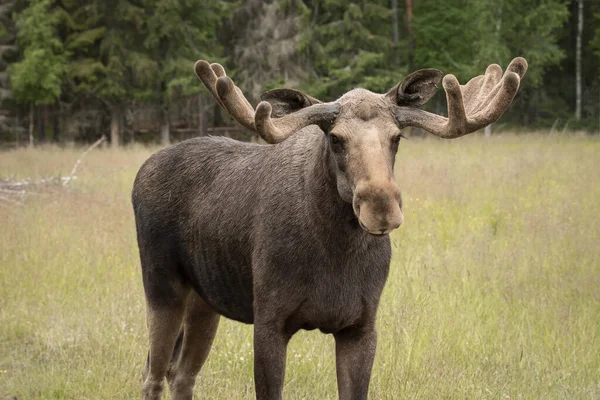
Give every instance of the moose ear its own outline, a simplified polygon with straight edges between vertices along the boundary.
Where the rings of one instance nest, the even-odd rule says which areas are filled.
[[[414,72],[405,77],[402,81],[389,91],[386,95],[390,100],[399,106],[418,107],[422,106],[433,97],[437,89],[436,84],[439,83],[443,75],[442,71],[435,69],[423,69]]]
[[[272,108],[271,116],[275,118],[279,118],[309,106],[322,103],[321,101],[302,92],[292,89],[275,89],[265,92],[261,96],[261,100],[269,102],[271,104]]]

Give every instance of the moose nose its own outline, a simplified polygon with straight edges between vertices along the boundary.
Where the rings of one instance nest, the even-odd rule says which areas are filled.
[[[355,189],[353,204],[354,211],[361,227],[368,232],[375,235],[384,235],[389,233],[400,226],[403,221],[403,215],[401,209],[401,198],[399,189],[394,181],[387,181],[385,182],[367,182],[359,183]]]

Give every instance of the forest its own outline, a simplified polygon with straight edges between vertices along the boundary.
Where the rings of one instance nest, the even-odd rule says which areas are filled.
[[[133,142],[166,144],[194,136],[223,134],[247,140],[252,138],[222,111],[193,74],[193,65],[198,58],[221,63],[254,105],[262,92],[274,87],[295,87],[325,101],[335,99],[352,88],[361,87],[377,92],[385,92],[410,72],[422,68],[436,68],[456,75],[463,84],[494,62],[505,67],[514,56],[523,56],[529,61],[529,70],[513,106],[491,131],[600,132],[600,2],[591,0],[263,0],[0,0],[0,146],[11,148],[53,142],[92,142],[106,134],[113,147]],[[446,109],[442,89],[426,107],[442,115]]]
[[[305,296],[331,300],[331,310],[344,310],[367,290],[333,274],[374,274],[373,267],[355,261],[372,246],[340,245],[351,230],[322,225],[333,241],[320,242],[320,214],[341,215],[327,198],[314,216],[281,219],[288,209],[305,210],[307,188],[324,189],[304,172],[317,169],[302,156],[335,151],[331,139],[279,163],[249,163],[250,154],[281,151],[309,142],[297,137],[278,145],[235,144],[225,138],[191,140],[211,160],[226,160],[204,144],[218,141],[236,164],[227,168],[201,168],[177,143],[189,138],[218,134],[245,141],[258,141],[223,110],[193,72],[198,59],[220,63],[255,107],[266,89],[292,87],[327,102],[358,86],[383,94],[414,70],[433,68],[455,75],[463,85],[495,62],[504,69],[514,57],[525,56],[530,66],[508,111],[486,130],[448,141],[407,127],[392,167],[401,195],[403,226],[378,240],[389,240],[393,255],[377,312],[377,352],[374,359],[368,398],[374,400],[421,399],[473,400],[600,399],[600,184],[600,0],[0,0],[0,399],[140,399],[152,321],[148,318],[131,190],[141,166],[156,152],[182,157],[161,189],[149,178],[148,191],[169,191],[162,204],[190,217],[211,211],[216,239],[233,224],[268,228],[281,223],[290,237],[277,235],[260,246],[277,246],[292,257],[280,267],[313,259],[315,264],[301,273],[278,271],[315,288]],[[196,381],[194,399],[255,400],[254,326],[222,317],[209,355]],[[338,399],[335,337],[314,330],[295,333],[286,350],[284,399]],[[239,176],[260,173],[264,180],[257,207],[245,206],[250,193],[227,173],[235,167]],[[215,191],[225,183],[201,186],[208,174],[230,185],[206,211],[204,186]],[[445,92],[441,86],[424,108],[442,116],[447,110]],[[207,228],[197,217],[181,245],[198,245]],[[356,271],[347,271],[316,256],[344,252]],[[315,250],[315,257],[301,256],[307,249],[292,247],[295,228]],[[234,201],[249,218],[234,218],[221,203]],[[197,195],[171,196],[172,188],[184,186]],[[222,266],[228,271],[249,267],[233,262]],[[375,157],[368,144],[358,157]],[[188,338],[207,336],[207,329],[200,329]],[[176,242],[179,237],[170,228],[165,236]],[[293,167],[298,179],[283,179]],[[249,246],[247,236],[240,235],[239,246]],[[340,164],[323,164],[338,173]],[[216,282],[217,269],[206,275]],[[336,295],[343,285],[348,296]],[[315,128],[299,135],[319,134]]]

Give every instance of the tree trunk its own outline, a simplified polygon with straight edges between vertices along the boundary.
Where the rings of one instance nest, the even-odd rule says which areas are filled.
[[[409,72],[412,71],[414,63],[414,39],[412,26],[413,6],[413,0],[405,0],[406,12],[406,19],[408,39],[408,68]]]
[[[166,146],[170,145],[170,123],[168,109],[167,107],[162,113],[161,132],[161,145]]]
[[[492,130],[492,124],[488,125],[484,128],[484,136],[489,137],[491,136]]]
[[[41,105],[37,107],[37,125],[38,141],[39,145],[45,141],[45,105]]]
[[[20,146],[20,129],[16,129],[15,135],[16,139],[16,148],[18,149]],[[20,128],[21,127],[21,123],[20,116],[21,115],[17,114],[17,122],[16,126]]]
[[[35,115],[34,114],[34,104],[32,103],[30,104],[29,119],[29,147],[33,147],[34,145],[34,135],[33,137],[34,131],[34,119]]]
[[[117,106],[113,106],[111,110],[111,147],[115,148],[119,146],[120,130],[120,110]]]
[[[398,11],[397,12],[398,5],[398,0],[390,0],[390,5],[392,13],[392,40],[396,48],[394,52],[395,53],[394,57],[394,61],[396,65],[400,65],[400,56],[397,47],[399,40],[399,32]]]
[[[223,118],[221,112],[221,108],[217,103],[214,109],[212,126],[215,127],[222,126]]]
[[[60,132],[59,134],[60,126],[60,102],[57,102],[56,108],[55,106],[52,120],[53,122],[53,129],[52,142],[57,143],[59,142],[60,138]]]
[[[206,133],[205,124],[206,120],[205,115],[205,106],[203,96],[200,94],[198,94],[198,136],[204,136]]]
[[[504,2],[503,0],[499,0],[498,3],[498,7],[497,11],[496,22],[495,38],[496,45],[495,50],[496,48],[495,56],[499,61],[500,57],[498,50],[500,48],[501,44],[500,45],[501,39],[501,32],[502,22],[503,8]]]
[[[582,41],[583,23],[583,0],[578,0],[578,24],[577,28],[576,51],[576,102],[575,117],[577,120],[581,120],[582,102],[582,93],[581,70]]]

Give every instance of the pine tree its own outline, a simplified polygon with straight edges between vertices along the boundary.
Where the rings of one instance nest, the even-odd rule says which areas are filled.
[[[225,54],[229,55],[228,70],[234,71],[236,81],[246,96],[253,102],[257,102],[262,92],[275,86],[297,87],[310,76],[311,70],[310,60],[299,49],[299,44],[302,39],[302,21],[310,11],[301,0],[277,0],[270,2],[265,2],[258,0],[249,0],[240,5],[229,22],[222,29],[225,40]]]
[[[151,81],[146,81],[144,86],[138,89],[138,96],[143,99],[160,105],[162,110],[161,135],[161,144],[166,145],[170,140],[169,108],[173,98],[185,97],[198,93],[199,85],[193,73],[193,66],[196,60],[201,58],[218,61],[222,49],[216,38],[216,31],[222,20],[232,12],[230,3],[224,1],[184,0],[146,0],[144,4],[150,15],[145,22],[146,38],[144,42],[144,56],[147,57],[148,69],[153,72]]]
[[[66,38],[66,45],[72,54],[68,72],[72,91],[76,94],[98,99],[108,108],[111,116],[111,146],[119,146],[124,110],[128,102],[134,98],[134,89],[152,82],[154,64],[149,56],[145,53],[142,45],[145,35],[146,12],[141,1],[131,0],[79,0],[71,10],[73,32]]]
[[[16,45],[16,28],[12,16],[14,10],[15,0],[0,0],[0,135],[7,138],[15,136],[18,141],[18,135],[15,128],[11,123],[14,119],[9,117],[13,107],[13,97],[10,88],[10,82],[9,75],[7,70],[10,63],[15,61],[18,56],[18,49]]]
[[[22,60],[9,66],[10,81],[14,98],[20,103],[29,105],[29,143],[33,146],[34,113],[35,106],[43,104],[52,104],[58,99],[61,93],[63,80],[67,67],[67,55],[62,42],[58,36],[56,29],[59,23],[59,14],[51,10],[51,0],[32,0],[23,11],[15,15],[15,20],[17,27],[17,42],[23,53]]]
[[[405,44],[393,42],[393,16],[387,0],[372,1],[362,0],[357,1],[337,0],[314,0],[311,5],[310,13],[305,26],[305,36],[300,46],[312,61],[315,77],[309,82],[308,89],[312,95],[326,99],[336,98],[354,87],[361,87],[378,92],[385,92],[400,80],[407,70],[397,65],[397,56]]]

